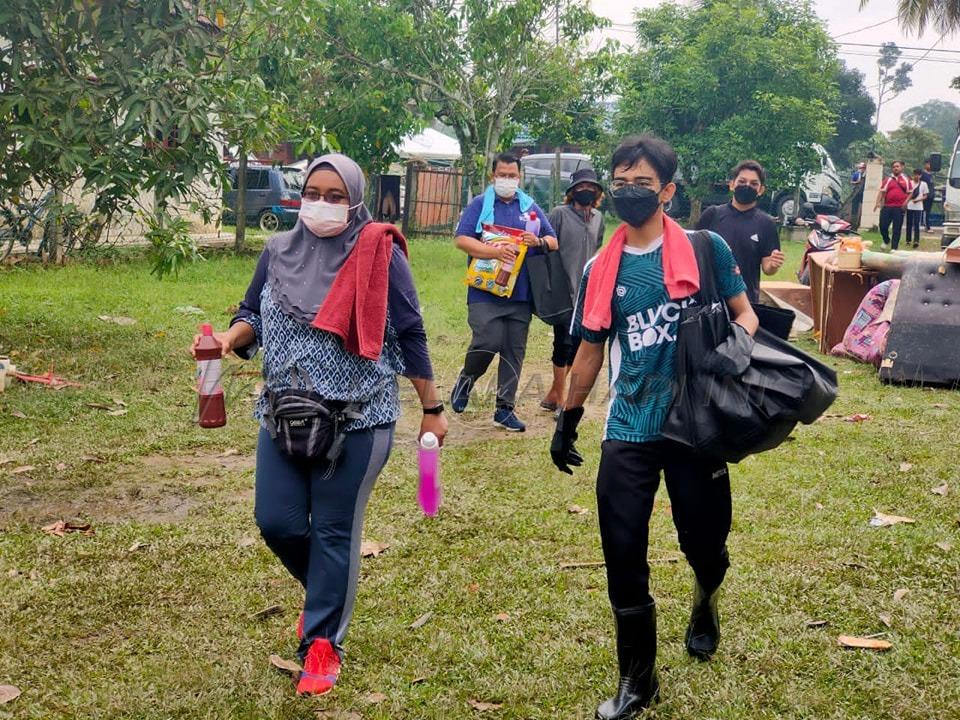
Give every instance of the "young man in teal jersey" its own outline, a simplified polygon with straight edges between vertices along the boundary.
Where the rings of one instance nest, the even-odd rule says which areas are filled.
[[[604,720],[631,718],[657,699],[655,603],[649,591],[648,524],[660,478],[664,474],[680,545],[696,577],[693,608],[685,637],[688,653],[705,661],[715,652],[719,638],[717,592],[729,564],[726,546],[732,515],[729,479],[725,463],[701,456],[661,437],[677,380],[674,360],[680,309],[698,300],[699,278],[689,236],[662,211],[675,193],[676,156],[670,145],[658,138],[646,135],[626,138],[612,155],[611,195],[616,213],[624,222],[605,249],[586,266],[570,333],[582,340],[570,374],[570,387],[551,447],[552,460],[564,473],[583,462],[573,445],[584,402],[594,385],[604,360],[604,344],[609,346],[610,399],[597,482],[598,515],[608,580],[608,591],[615,618],[620,679],[618,693],[599,707],[596,716]],[[758,322],[747,297],[745,284],[730,248],[718,235],[710,233],[716,289],[729,307],[735,333],[749,349]]]

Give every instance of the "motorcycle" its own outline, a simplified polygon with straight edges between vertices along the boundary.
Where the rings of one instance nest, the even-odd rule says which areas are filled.
[[[805,285],[810,285],[810,254],[833,250],[843,237],[859,237],[852,228],[851,223],[837,216],[820,214],[812,220],[801,218],[795,219],[793,223],[810,227],[811,231],[808,236],[805,249],[800,268],[797,273],[798,281]]]

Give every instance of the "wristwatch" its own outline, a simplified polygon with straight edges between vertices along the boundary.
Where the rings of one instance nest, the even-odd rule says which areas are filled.
[[[435,406],[428,408],[423,408],[422,411],[424,415],[438,415],[443,413],[445,408],[444,404],[441,402]]]

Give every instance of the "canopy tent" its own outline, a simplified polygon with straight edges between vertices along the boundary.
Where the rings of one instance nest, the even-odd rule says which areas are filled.
[[[417,134],[408,136],[402,140],[396,150],[401,160],[441,161],[455,161],[461,158],[459,142],[430,127]]]

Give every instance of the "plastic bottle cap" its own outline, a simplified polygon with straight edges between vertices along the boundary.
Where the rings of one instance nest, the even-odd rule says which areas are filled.
[[[425,449],[435,449],[440,445],[437,436],[431,432],[425,432],[421,438],[420,443],[421,447]]]
[[[213,336],[213,330],[212,325],[206,323],[201,325],[201,334],[204,336]]]

